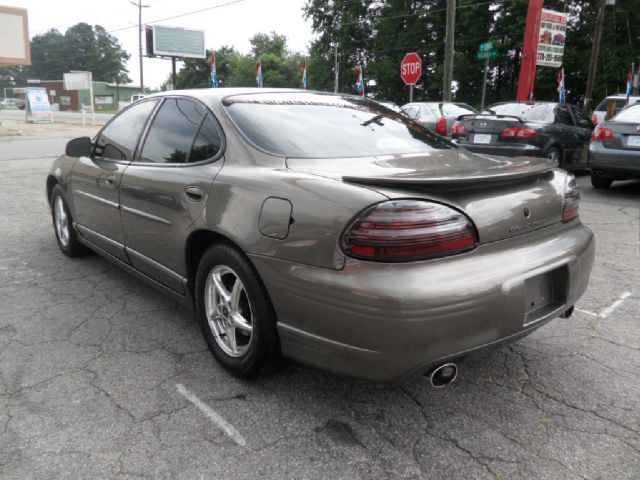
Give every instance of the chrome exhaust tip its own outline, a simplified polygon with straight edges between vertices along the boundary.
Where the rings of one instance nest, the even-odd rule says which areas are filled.
[[[457,377],[458,372],[458,368],[456,364],[452,363],[447,363],[439,366],[430,371],[425,375],[429,380],[432,386],[437,388],[441,388],[446,386],[454,381]]]
[[[571,317],[574,311],[574,307],[573,305],[559,316],[562,318],[567,318]]]

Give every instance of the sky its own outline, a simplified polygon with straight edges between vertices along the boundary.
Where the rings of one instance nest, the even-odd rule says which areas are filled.
[[[312,37],[311,24],[303,19],[302,9],[307,0],[143,0],[143,5],[150,5],[142,10],[142,23],[153,21],[204,9],[209,10],[155,23],[157,24],[205,31],[206,47],[215,49],[228,44],[243,53],[250,53],[249,38],[256,33],[267,33],[273,31],[287,36],[289,50],[306,53]],[[131,56],[127,66],[134,84],[139,84],[138,37],[137,23],[139,9],[128,0],[0,0],[1,5],[28,9],[30,38],[54,28],[64,33],[67,28],[81,22],[101,25],[119,40],[120,44]],[[157,88],[167,79],[171,72],[171,62],[167,60],[144,58],[144,82],[146,87]]]

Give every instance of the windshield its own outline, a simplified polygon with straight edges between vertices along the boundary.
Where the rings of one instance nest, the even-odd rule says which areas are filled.
[[[515,103],[507,103],[503,104],[498,104],[484,110],[482,113],[488,114],[505,115],[510,115],[520,117],[526,120],[536,122],[545,122],[550,123],[554,121],[554,116],[553,112],[554,108],[554,104],[543,103],[541,104]]]
[[[243,134],[255,145],[265,151],[280,156],[300,158],[333,158],[387,155],[428,152],[437,149],[456,148],[453,144],[408,119],[373,101],[357,97],[308,93],[267,93],[234,96],[223,100],[228,112]]]
[[[616,122],[627,122],[640,123],[640,105],[636,105],[623,110],[610,121]]]

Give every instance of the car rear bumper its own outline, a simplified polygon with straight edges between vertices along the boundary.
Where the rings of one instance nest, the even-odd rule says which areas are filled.
[[[471,151],[477,153],[510,157],[523,156],[543,157],[542,149],[533,145],[516,143],[508,145],[488,144],[478,144],[462,142],[458,141],[458,145]]]
[[[595,245],[592,232],[577,221],[574,225],[556,225],[522,236],[481,246],[469,253],[436,260],[399,264],[388,264],[349,260],[343,270],[332,270],[286,262],[267,257],[251,255],[252,260],[267,287],[278,317],[278,328],[283,354],[288,357],[335,373],[381,381],[391,381],[426,372],[431,366],[472,351],[515,339],[527,334],[571,307],[586,290],[594,258]]]
[[[603,177],[624,178],[640,178],[640,151],[634,151],[609,148],[605,148],[601,142],[592,142],[589,147],[588,157],[588,161],[591,171]]]

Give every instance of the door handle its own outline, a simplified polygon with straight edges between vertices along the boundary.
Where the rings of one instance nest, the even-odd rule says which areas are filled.
[[[115,187],[116,185],[116,181],[114,176],[109,176],[105,179],[105,183],[110,187]]]
[[[184,191],[186,196],[190,201],[197,202],[202,201],[203,197],[203,193],[201,188],[197,186],[187,186]]]

